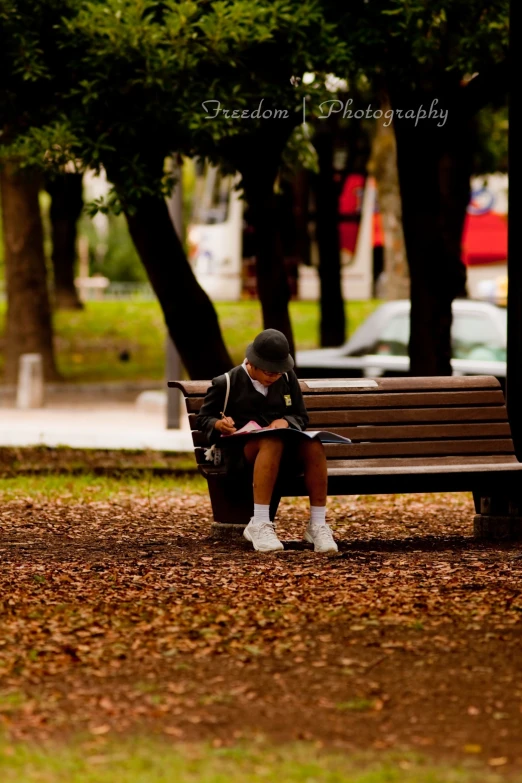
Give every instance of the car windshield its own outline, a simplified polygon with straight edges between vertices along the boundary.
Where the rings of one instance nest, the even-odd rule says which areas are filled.
[[[467,359],[493,361],[506,361],[506,341],[490,318],[483,314],[470,312],[455,314],[452,329],[452,357],[458,359]],[[387,323],[383,329],[378,340],[367,349],[366,353],[397,356],[407,356],[410,327],[408,311],[393,316]]]
[[[408,356],[408,346],[410,330],[410,325],[409,312],[404,313],[398,314],[391,318],[382,330],[380,337],[375,344],[367,353],[372,353],[385,355]]]
[[[471,313],[463,315],[458,315],[454,317],[452,329],[452,358],[492,361],[506,361],[506,345],[498,331],[492,323],[491,319],[478,313]]]

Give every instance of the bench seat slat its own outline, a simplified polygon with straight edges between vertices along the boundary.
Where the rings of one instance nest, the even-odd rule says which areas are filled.
[[[481,455],[501,455],[509,456],[514,454],[513,442],[509,439],[483,441],[476,440],[446,441],[424,441],[400,443],[392,443],[332,444],[325,444],[325,450],[328,461],[341,459],[352,460],[372,458],[401,457],[427,457],[439,455],[446,455],[455,460],[460,456],[465,457],[472,454]],[[204,447],[195,447],[196,460],[198,464],[207,464],[204,458]]]
[[[362,467],[350,469],[345,467],[341,468],[328,468],[328,476],[342,476],[347,475],[351,476],[362,475],[398,475],[405,474],[409,475],[432,474],[437,475],[445,473],[454,473],[463,472],[464,465],[449,465],[433,467],[420,465],[414,467],[408,466],[389,468],[378,468]],[[522,471],[522,464],[500,463],[495,465],[485,463],[468,467],[475,472],[491,472],[492,470],[507,471]]]
[[[328,465],[328,475],[351,475],[361,472],[371,474],[384,473],[388,474],[401,473],[450,472],[469,469],[476,471],[507,470],[522,470],[522,466],[513,455],[468,455],[464,457],[402,458],[355,460],[329,460]]]
[[[427,456],[439,454],[449,455],[482,454],[492,454],[499,453],[510,454],[514,453],[513,441],[508,438],[492,440],[456,440],[377,443],[337,444],[325,444],[325,450],[327,457],[333,459],[346,458],[351,459],[369,457],[392,456]]]
[[[442,457],[392,458],[353,460],[328,460],[328,475],[332,476],[355,475],[374,475],[415,474],[454,472],[469,470],[480,472],[503,471],[522,471],[522,464],[518,462],[515,455],[469,455],[465,456]],[[210,472],[217,470],[210,466],[206,465]]]

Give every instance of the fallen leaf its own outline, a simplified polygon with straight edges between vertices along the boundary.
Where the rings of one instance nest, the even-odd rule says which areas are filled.
[[[89,729],[90,733],[96,735],[96,736],[101,735],[107,734],[110,730],[110,726],[106,724],[102,725],[94,726]]]
[[[493,767],[503,766],[504,765],[508,763],[508,758],[506,757],[498,757],[494,758],[491,758],[488,760],[488,764]]]

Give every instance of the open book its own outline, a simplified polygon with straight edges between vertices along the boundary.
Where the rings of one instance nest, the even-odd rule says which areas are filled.
[[[291,433],[291,437],[300,436],[305,436],[311,439],[317,439],[324,443],[351,443],[351,439],[326,431],[317,431],[309,430],[303,431],[291,428],[276,428],[262,427],[252,420],[234,433],[228,435],[222,434],[221,438],[231,438],[237,436],[247,436],[278,434],[278,435],[284,434],[285,438],[287,433]]]

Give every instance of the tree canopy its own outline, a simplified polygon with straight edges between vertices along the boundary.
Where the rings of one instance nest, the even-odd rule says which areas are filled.
[[[258,134],[268,123],[262,112],[277,110],[291,117],[294,125],[299,124],[303,96],[318,89],[290,79],[309,70],[331,70],[347,57],[347,48],[335,35],[334,24],[325,22],[320,2],[222,0],[218,2],[157,2],[153,0],[112,0],[108,2],[69,0],[68,13],[57,21],[56,4],[41,2],[42,15],[29,19],[28,5],[6,31],[12,43],[4,66],[16,73],[28,63],[25,78],[36,93],[46,84],[38,102],[42,110],[35,113],[33,97],[20,92],[14,114],[19,118],[25,114],[28,122],[18,122],[18,143],[13,146],[28,163],[52,166],[69,159],[84,166],[112,168],[117,165],[127,198],[152,192],[170,192],[171,179],[149,164],[175,152],[203,156],[225,165],[228,159],[220,144],[231,138]],[[14,0],[9,4],[23,9],[24,3]],[[43,14],[48,11],[50,21],[44,25]],[[16,80],[9,92],[19,90]],[[7,90],[4,94],[7,104],[10,100]]]
[[[414,321],[419,311],[428,330],[411,329],[420,341],[411,367],[420,374],[449,371],[448,301],[462,288],[459,244],[472,166],[469,141],[473,114],[504,88],[508,30],[508,0],[380,0],[356,0],[342,5],[329,0],[205,0],[200,2],[172,0],[0,0],[0,64],[7,77],[0,91],[4,151],[23,165],[56,169],[104,166],[115,186],[108,203],[94,205],[102,209],[124,209],[130,222],[140,204],[145,208],[140,220],[132,222],[131,232],[150,275],[158,273],[170,252],[183,265],[185,282],[197,295],[187,263],[166,226],[162,246],[144,230],[161,198],[172,189],[172,175],[164,166],[165,158],[174,152],[202,156],[240,173],[258,225],[258,277],[265,322],[292,335],[287,312],[288,299],[277,238],[273,233],[273,185],[289,140],[301,121],[303,100],[316,107],[325,96],[326,74],[367,82],[373,92],[387,91],[394,111],[406,242],[413,283],[413,298],[424,306],[411,308]],[[443,128],[399,117],[398,110],[417,106],[433,100],[451,116]],[[179,314],[166,317],[170,329],[181,339]],[[440,299],[429,320],[426,295]],[[450,297],[438,290],[439,280],[449,280]],[[446,326],[440,330],[440,304],[444,299]],[[426,195],[422,202],[416,197],[421,177]],[[314,81],[301,78],[309,71],[317,74]],[[422,357],[439,355],[439,359],[427,364]],[[262,112],[280,110],[277,118]],[[158,278],[158,290],[167,285]],[[429,337],[440,332],[438,341]]]

